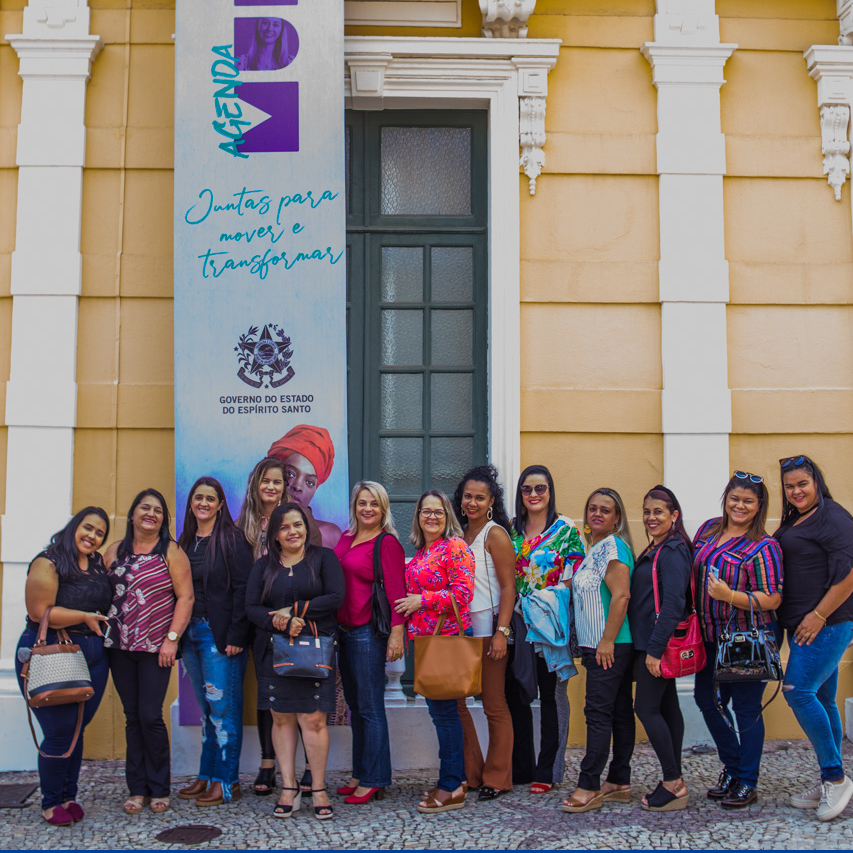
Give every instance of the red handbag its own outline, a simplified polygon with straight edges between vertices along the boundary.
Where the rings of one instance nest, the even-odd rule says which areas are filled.
[[[695,607],[695,577],[691,567],[691,611],[687,618],[678,624],[668,642],[661,659],[661,676],[670,679],[695,674],[706,666],[707,656],[701,634],[698,616]],[[657,572],[657,563],[661,548],[659,548],[653,560],[652,573],[656,620],[656,623],[660,612],[660,603]]]

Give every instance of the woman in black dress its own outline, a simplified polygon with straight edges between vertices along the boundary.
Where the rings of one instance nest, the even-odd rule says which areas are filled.
[[[326,715],[335,709],[335,660],[327,679],[296,678],[277,675],[273,667],[273,634],[296,636],[309,630],[305,620],[313,621],[320,636],[335,636],[337,631],[337,612],[344,600],[345,585],[343,571],[337,557],[331,549],[311,545],[308,540],[308,520],[303,509],[296,503],[288,502],[273,510],[267,532],[267,554],[256,562],[250,575],[246,596],[247,614],[257,628],[253,651],[258,674],[258,708],[271,710],[273,718],[273,741],[283,778],[282,795],[274,811],[276,817],[290,817],[300,808],[301,798],[295,775],[295,756],[300,729],[312,770],[314,813],[319,820],[331,818],[332,810],[325,788],[325,771],[329,748]]]

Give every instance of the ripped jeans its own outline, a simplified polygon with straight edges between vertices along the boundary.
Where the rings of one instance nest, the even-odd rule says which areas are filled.
[[[182,662],[191,682],[202,713],[202,749],[198,778],[221,783],[225,802],[232,799],[232,784],[239,781],[239,766],[242,744],[243,680],[247,664],[248,650],[244,649],[240,654],[230,657],[217,650],[207,618],[193,617],[184,635],[182,651]]]

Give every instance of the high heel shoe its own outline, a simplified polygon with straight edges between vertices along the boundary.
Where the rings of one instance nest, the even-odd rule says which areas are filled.
[[[358,784],[354,785],[355,786],[343,785],[336,789],[336,793],[339,795],[346,796],[352,795],[358,787]]]
[[[295,791],[297,792],[293,799],[292,804],[285,804],[278,802],[274,809],[274,818],[289,818],[300,809],[302,793],[298,788],[293,788],[283,787],[281,791]]]
[[[253,784],[253,789],[255,794],[261,796],[269,795],[273,791],[276,786],[276,769],[274,765],[271,767],[261,767]]]
[[[299,783],[300,791],[305,795],[311,796],[312,791],[312,773],[310,767],[306,767]]]
[[[333,808],[330,803],[329,805],[314,805],[314,817],[320,820],[327,820],[333,818]],[[312,789],[311,794],[321,792],[325,793],[326,789]],[[351,801],[348,796],[345,801],[346,802]],[[380,789],[371,789],[375,791]]]
[[[385,789],[382,787],[373,787],[368,790],[366,794],[357,797],[354,792],[350,795],[345,797],[344,802],[350,804],[367,804],[374,797],[378,800],[384,799],[385,793]]]

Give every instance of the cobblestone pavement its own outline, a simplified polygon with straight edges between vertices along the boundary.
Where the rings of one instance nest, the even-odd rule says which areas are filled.
[[[257,797],[247,790],[253,777],[243,776],[245,796],[239,803],[204,809],[173,797],[173,810],[158,816],[147,810],[139,816],[126,816],[121,810],[125,792],[122,761],[84,762],[79,798],[87,812],[85,820],[71,828],[52,828],[41,820],[36,791],[26,808],[0,811],[0,849],[179,849],[185,846],[159,843],[154,836],[163,829],[186,824],[213,824],[224,830],[216,840],[198,846],[220,849],[539,849],[543,848],[652,849],[853,849],[853,804],[835,821],[820,824],[812,811],[798,811],[786,805],[789,794],[816,782],[816,764],[807,742],[767,742],[763,761],[759,802],[744,811],[727,813],[705,798],[705,790],[715,782],[720,769],[716,754],[685,754],[684,775],[692,793],[689,807],[685,811],[655,814],[640,809],[640,797],[656,785],[660,768],[649,745],[638,745],[633,763],[635,784],[632,804],[607,804],[599,811],[577,815],[563,813],[559,804],[572,788],[570,781],[546,795],[532,795],[526,786],[517,786],[512,794],[480,804],[472,794],[464,810],[422,817],[415,809],[418,792],[435,781],[429,770],[397,777],[385,800],[364,806],[347,806],[333,793],[335,816],[331,821],[317,821],[306,806],[290,820],[274,820],[271,813],[276,797]],[[35,773],[0,773],[0,783],[37,781]],[[567,781],[576,773],[583,751],[568,750]],[[339,773],[329,780],[329,788],[341,784]],[[848,768],[853,749],[845,740]],[[184,781],[176,778],[173,790]]]

